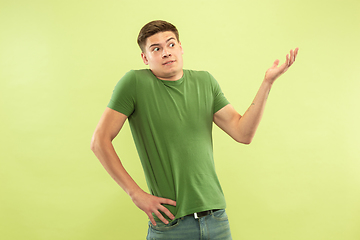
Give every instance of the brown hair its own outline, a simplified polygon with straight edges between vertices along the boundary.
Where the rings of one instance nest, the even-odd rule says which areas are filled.
[[[160,32],[170,31],[174,33],[176,37],[177,41],[179,41],[179,35],[178,31],[175,26],[168,22],[160,20],[155,20],[157,21],[152,21],[148,23],[141,29],[137,40],[138,44],[142,51],[143,52],[145,52],[145,47],[147,39],[148,38]]]

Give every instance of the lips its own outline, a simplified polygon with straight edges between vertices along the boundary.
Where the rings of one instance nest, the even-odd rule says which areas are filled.
[[[163,64],[163,65],[167,65],[171,64],[175,62],[175,60],[170,60],[164,63]]]

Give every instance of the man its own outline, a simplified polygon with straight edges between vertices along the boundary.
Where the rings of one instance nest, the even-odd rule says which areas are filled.
[[[148,239],[231,239],[230,229],[225,210],[226,205],[221,187],[215,172],[212,148],[212,126],[213,122],[239,143],[249,144],[252,140],[262,116],[268,95],[274,81],[294,63],[298,50],[292,51],[286,57],[286,62],[278,67],[279,60],[275,61],[272,67],[266,71],[265,77],[253,102],[243,116],[236,112],[224,96],[217,82],[208,72],[183,70],[183,51],[176,26],[164,21],[154,21],[145,25],[141,30],[138,37],[138,43],[142,51],[141,56],[144,63],[149,65],[149,69],[130,71],[116,85],[111,99],[93,135],[91,148],[106,170],[131,198],[135,205],[147,214],[149,221]],[[118,134],[128,117],[132,133],[151,194],[144,192],[127,173],[113,147],[112,141]]]

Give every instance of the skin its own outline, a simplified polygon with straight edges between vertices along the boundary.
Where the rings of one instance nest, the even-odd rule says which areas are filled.
[[[161,204],[177,205],[174,200],[157,197],[143,191],[136,183],[124,168],[112,144],[112,140],[117,136],[128,116],[106,107],[96,128],[92,138],[91,145],[92,150],[111,177],[118,183],[131,198],[135,205],[140,209],[146,213],[153,225],[157,225],[152,215],[153,212],[165,225],[169,223],[159,211],[161,211],[171,219],[174,219],[173,214],[165,207]],[[266,71],[264,79],[252,103],[243,116],[241,115],[229,104],[224,107],[214,114],[213,121],[217,125],[234,139],[238,142],[246,144],[251,143],[263,114],[268,95],[272,86],[276,79],[286,72],[294,62],[298,53],[298,47],[287,55],[285,63],[279,66],[279,60],[275,60],[272,66]],[[148,38],[146,43],[145,50],[141,55],[143,61],[150,69],[156,77],[162,80],[175,81],[179,79],[183,76],[183,50],[181,44],[172,32],[160,32]]]
[[[228,134],[235,140],[240,143],[250,144],[254,136],[263,114],[267,99],[270,91],[274,82],[278,78],[288,70],[290,66],[294,63],[299,49],[297,48],[294,50],[290,50],[290,54],[286,54],[286,60],[283,64],[279,66],[279,59],[275,60],[272,66],[266,71],[264,79],[252,103],[246,112],[242,116],[229,104],[215,113],[213,119],[214,123],[218,126]]]
[[[175,33],[168,31],[166,32],[161,32],[152,36],[147,39],[145,47],[145,51],[141,53],[144,64],[149,65],[149,67],[155,76],[160,79],[163,80],[173,81],[178,80],[183,76],[183,50],[180,42],[176,38]]]

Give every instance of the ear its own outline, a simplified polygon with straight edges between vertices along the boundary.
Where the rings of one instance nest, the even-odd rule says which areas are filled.
[[[143,61],[145,65],[148,65],[148,61],[146,56],[142,51],[141,56]]]
[[[182,47],[181,42],[179,42],[180,48],[183,55],[184,53],[184,51]]]

